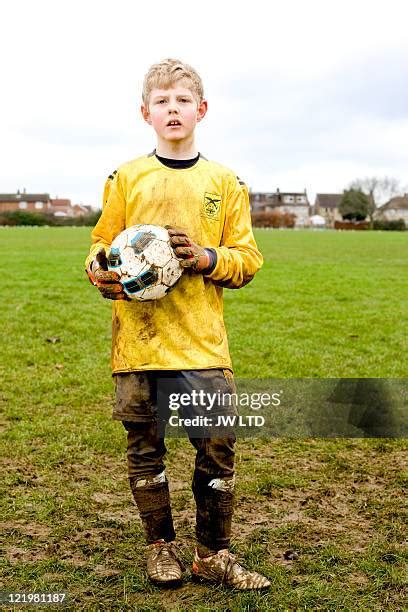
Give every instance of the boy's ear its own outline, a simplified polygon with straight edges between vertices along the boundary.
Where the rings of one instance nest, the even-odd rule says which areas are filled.
[[[142,104],[141,107],[141,112],[144,120],[149,124],[151,124],[150,114],[148,108],[146,107]]]
[[[197,122],[201,121],[203,119],[207,112],[208,108],[208,103],[206,100],[202,100],[197,109]]]

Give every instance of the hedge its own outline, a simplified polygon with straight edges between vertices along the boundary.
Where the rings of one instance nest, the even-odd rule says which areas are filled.
[[[97,222],[101,214],[100,210],[94,212],[89,214],[76,217],[59,217],[49,214],[34,213],[26,211],[17,210],[15,211],[0,213],[0,225],[13,226],[94,226]]]
[[[398,231],[403,231],[407,229],[406,225],[403,219],[396,220],[375,220],[373,224],[373,230]]]

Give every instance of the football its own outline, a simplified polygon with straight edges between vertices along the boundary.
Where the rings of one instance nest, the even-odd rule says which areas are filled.
[[[183,270],[171,247],[169,234],[165,228],[159,226],[146,224],[144,225],[135,225],[124,230],[113,240],[108,257],[108,269],[118,273],[125,292],[130,299],[142,301],[155,300],[163,298],[177,282],[181,277]]]

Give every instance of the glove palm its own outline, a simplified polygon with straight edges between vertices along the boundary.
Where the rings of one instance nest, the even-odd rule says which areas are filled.
[[[104,298],[114,300],[130,300],[124,292],[122,284],[120,282],[118,273],[108,270],[108,264],[105,250],[102,248],[97,254],[86,271],[91,282],[95,286],[96,286]]]

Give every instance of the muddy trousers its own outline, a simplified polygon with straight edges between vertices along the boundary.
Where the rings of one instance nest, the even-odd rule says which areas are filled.
[[[196,538],[199,543],[213,550],[228,548],[230,542],[234,495],[234,453],[235,435],[232,434],[224,438],[199,438],[191,437],[190,441],[196,450],[195,467],[192,486],[196,504]],[[122,421],[127,433],[127,451],[128,473],[131,490],[140,514],[147,542],[151,543],[160,539],[171,542],[175,537],[168,485],[163,460],[166,450],[163,438],[158,435],[157,421],[153,420],[149,422]]]

